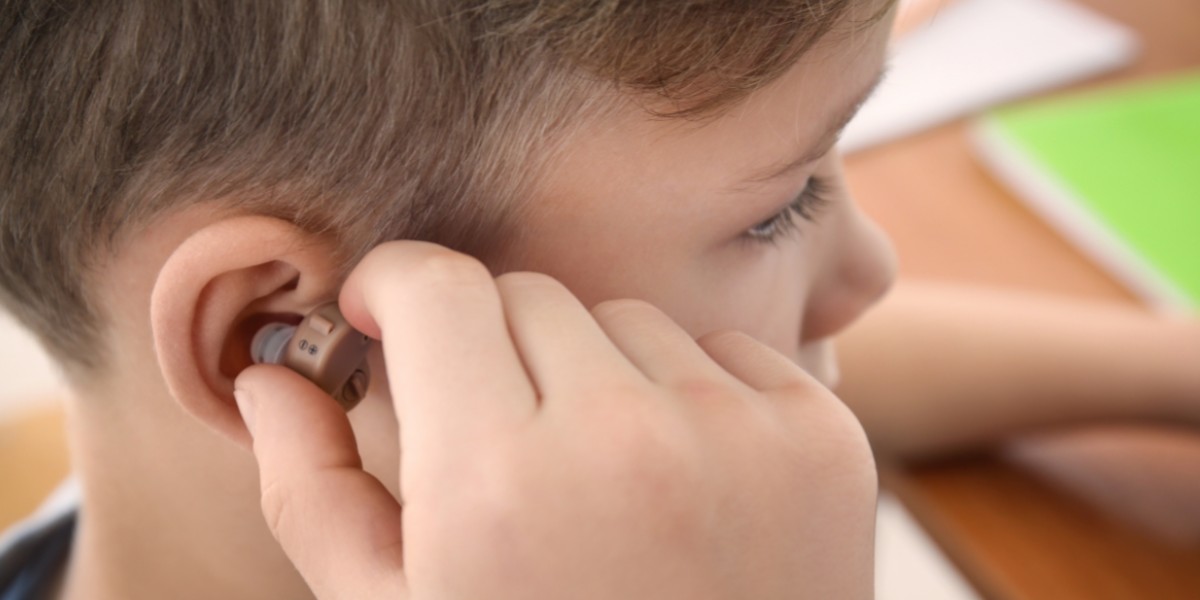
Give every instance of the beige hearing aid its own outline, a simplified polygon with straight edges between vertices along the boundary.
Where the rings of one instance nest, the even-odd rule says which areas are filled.
[[[334,302],[315,308],[297,326],[279,322],[266,324],[256,334],[251,343],[251,356],[254,362],[284,365],[306,377],[332,396],[348,412],[365,396],[370,378],[366,355],[371,343],[370,338],[356,330],[347,323]]]

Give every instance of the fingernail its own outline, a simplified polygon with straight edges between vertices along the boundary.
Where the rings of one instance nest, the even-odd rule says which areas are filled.
[[[252,401],[248,392],[241,390],[234,390],[234,397],[239,409],[240,413],[252,436],[254,432],[254,406]]]

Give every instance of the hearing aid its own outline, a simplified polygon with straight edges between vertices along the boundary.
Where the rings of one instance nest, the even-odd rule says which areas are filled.
[[[251,341],[251,357],[254,362],[283,365],[304,376],[330,395],[348,412],[366,395],[371,373],[366,358],[372,340],[348,324],[334,302],[314,308],[298,325],[280,322],[272,322],[260,328]]]

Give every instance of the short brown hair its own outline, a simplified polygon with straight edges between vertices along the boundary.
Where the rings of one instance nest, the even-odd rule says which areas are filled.
[[[104,340],[104,317],[89,291],[88,279],[135,233],[169,210],[203,201],[290,220],[307,230],[337,237],[347,269],[371,247],[389,239],[425,239],[483,256],[506,237],[506,211],[535,184],[539,166],[567,130],[597,104],[587,102],[605,88],[634,93],[663,117],[700,118],[725,108],[781,74],[859,0],[402,0],[131,1],[13,0],[0,10],[0,300],[68,370],[100,367],[97,350]]]

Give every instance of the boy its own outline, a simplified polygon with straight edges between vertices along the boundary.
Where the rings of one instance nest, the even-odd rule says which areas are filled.
[[[848,329],[890,286],[894,268],[886,242],[846,195],[831,145],[880,75],[892,7],[886,2],[780,0],[746,10],[740,2],[480,2],[171,4],[114,6],[57,2],[5,6],[3,17],[3,285],[5,302],[63,364],[75,393],[68,405],[73,457],[83,491],[78,528],[55,598],[327,598],[399,593],[380,565],[320,552],[374,547],[384,559],[398,554],[395,500],[404,491],[405,566],[414,590],[507,592],[553,597],[620,596],[612,572],[687,596],[686,585],[728,585],[756,580],[815,597],[862,597],[870,590],[871,463],[856,423],[803,374],[837,390],[862,422],[877,454],[912,456],[983,441],[1024,426],[1109,415],[1195,419],[1200,335],[1194,322],[1045,303],[1011,310],[903,290]],[[369,396],[347,419],[281,369],[249,366],[248,341],[264,322],[294,319],[338,295],[351,323],[385,340]],[[626,433],[665,418],[623,398],[645,394],[685,411],[686,433],[664,439],[706,456],[643,476],[646,484],[673,483],[635,507],[567,502],[509,507],[524,526],[505,549],[480,538],[480,491],[514,481],[594,483],[604,468],[626,477],[634,461]],[[596,464],[591,453],[493,453],[498,408],[536,388],[545,413],[611,379],[619,369],[641,386],[600,395],[608,410],[557,422],[558,438],[623,460]],[[719,517],[769,514],[776,522],[715,518],[709,531],[681,517],[682,532],[705,535],[670,552],[627,552],[663,523],[649,499],[688,514],[700,497]],[[814,412],[769,419],[791,435],[793,455],[748,445],[748,411],[776,403]],[[895,351],[932,369],[999,341],[1004,361],[971,362],[932,383],[886,367]],[[947,425],[969,382],[982,380],[996,391]],[[562,282],[516,273],[492,280],[460,254],[395,239],[425,240],[476,257],[494,274],[534,270]],[[569,510],[582,507],[588,519],[613,514],[647,519],[581,529]],[[620,550],[598,555],[530,542],[566,538]],[[765,400],[759,368],[788,381],[785,401]],[[1056,372],[1096,370],[1098,377],[1051,389]],[[252,431],[270,529],[263,524],[255,466],[247,451]],[[849,376],[839,384],[831,339],[843,331],[838,350]],[[712,465],[687,488],[671,477]],[[378,486],[356,472],[352,442]],[[602,347],[608,362],[552,361],[556,356],[594,358]],[[545,389],[560,372],[578,376],[554,392]],[[617,503],[638,486],[602,498]],[[1135,405],[1135,386],[1152,400]],[[1123,341],[1097,350],[1097,338]]]

